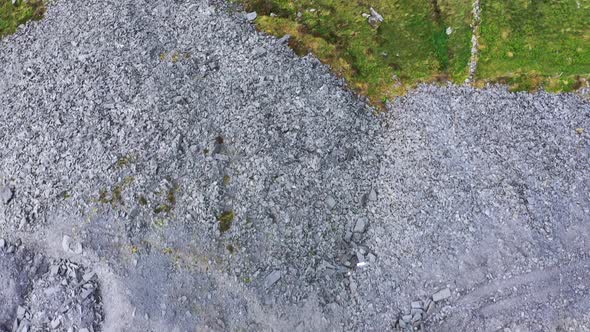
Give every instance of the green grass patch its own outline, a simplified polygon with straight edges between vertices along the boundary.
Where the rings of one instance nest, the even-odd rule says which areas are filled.
[[[0,38],[15,32],[18,26],[25,23],[30,20],[38,20],[42,18],[45,12],[45,5],[43,0],[29,0],[27,1],[19,0],[13,5],[11,0],[0,0]]]
[[[466,0],[424,1],[402,0],[360,0],[356,1],[312,0],[291,1],[281,0],[243,0],[247,9],[257,11],[259,16],[256,22],[260,29],[275,36],[292,35],[290,44],[298,54],[314,53],[318,58],[331,66],[335,73],[345,78],[353,89],[369,98],[373,103],[378,105],[403,93],[420,82],[433,82],[442,78],[460,81],[466,77],[469,54],[471,2]],[[384,17],[384,22],[375,27],[369,24],[364,14],[370,14],[371,6]],[[448,26],[453,30],[450,36],[446,33]]]
[[[471,45],[472,0],[363,0],[351,1],[329,0],[234,0],[243,3],[247,10],[259,13],[256,23],[260,30],[279,37],[288,34],[292,36],[290,46],[300,55],[311,52],[331,67],[336,74],[345,78],[353,89],[369,98],[377,106],[400,95],[420,83],[446,81],[461,83],[468,77]],[[552,91],[569,91],[583,86],[590,73],[590,36],[589,32],[590,0],[482,0],[481,51],[479,71],[477,77],[480,82],[503,82],[522,90],[533,90],[541,86]],[[370,14],[371,6],[384,17],[384,22],[375,27],[371,25],[363,14]]]
[[[572,91],[582,86],[590,77],[590,0],[557,0],[553,1],[543,0],[539,1],[527,0],[497,0],[493,1],[482,1],[482,19],[480,45],[480,58],[477,79],[495,81],[509,84],[513,90],[532,90],[543,88],[552,91]]]

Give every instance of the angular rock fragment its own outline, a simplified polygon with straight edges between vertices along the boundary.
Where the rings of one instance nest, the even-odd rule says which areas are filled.
[[[451,297],[451,292],[449,288],[444,288],[446,289],[441,290],[434,294],[433,294],[432,298],[434,302],[437,302],[445,300]]]
[[[364,233],[366,230],[368,223],[368,222],[367,218],[363,218],[365,217],[358,219],[355,224],[354,230],[352,230],[356,233]]]
[[[14,194],[13,190],[7,186],[5,186],[0,188],[0,203],[7,205],[13,198]]]
[[[269,288],[275,284],[282,276],[282,275],[281,271],[277,270],[276,270],[272,272],[265,278],[264,286],[265,284],[265,288]]]

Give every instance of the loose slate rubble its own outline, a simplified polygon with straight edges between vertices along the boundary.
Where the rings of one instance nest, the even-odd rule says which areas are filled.
[[[442,301],[442,298],[447,299],[450,295],[450,290],[447,288],[432,295],[434,296],[423,301],[419,300],[411,302],[409,313],[405,312],[394,324],[394,328],[404,331],[424,331],[424,322],[433,311],[435,302]],[[449,296],[445,297],[447,294],[447,289],[449,292]],[[435,297],[438,301],[434,301]]]
[[[103,318],[102,306],[98,281],[93,277],[87,280],[83,276],[90,276],[95,274],[86,270],[80,265],[64,259],[50,261],[51,267],[49,272],[43,275],[33,283],[33,291],[26,297],[25,304],[30,312],[34,313],[27,322],[34,328],[49,324],[66,330],[70,328],[78,329],[87,328],[94,330],[99,330]]]
[[[67,260],[59,259],[48,259],[42,254],[33,252],[22,246],[19,238],[7,246],[14,249],[5,251],[0,247],[0,284],[9,286],[0,289],[0,331],[6,330],[21,331],[40,331],[50,327],[54,330],[64,331],[75,330],[86,327],[94,331],[99,331],[103,320],[102,306],[98,278],[94,272],[87,271],[80,265]],[[3,238],[0,243],[7,244]]]
[[[47,232],[81,231],[69,234],[90,255],[74,256],[80,247],[67,245],[63,255],[77,260],[94,256],[119,269],[113,274],[128,289],[127,300],[138,302],[138,320],[147,315],[155,323],[161,318],[160,295],[182,291],[194,303],[180,304],[168,296],[163,328],[172,330],[192,305],[206,309],[191,313],[187,326],[221,330],[250,325],[252,330],[281,329],[263,324],[275,321],[288,329],[302,320],[319,323],[297,308],[313,296],[319,303],[310,310],[341,329],[387,331],[425,286],[456,282],[459,295],[471,285],[487,285],[489,274],[499,279],[555,269],[569,286],[586,279],[588,197],[582,189],[588,187],[588,132],[577,133],[575,128],[590,128],[587,103],[572,95],[513,94],[495,86],[484,90],[453,86],[423,86],[392,103],[390,113],[377,115],[312,55],[300,58],[276,39],[256,32],[240,12],[222,13],[204,0],[170,2],[135,0],[73,2],[52,0],[45,20],[27,25],[0,43],[0,103],[0,125],[0,180],[15,183],[16,193],[7,205],[0,201],[1,236],[5,237],[20,231],[34,241]],[[502,320],[549,326],[545,317],[579,315],[581,310],[552,305],[566,300],[586,306],[587,291],[570,292],[551,287],[556,295],[545,308],[531,308],[528,303],[517,303],[526,314],[524,318],[508,307]],[[235,217],[232,228],[221,237],[217,228],[219,212],[232,210]],[[66,316],[90,287],[79,287],[57,315]],[[532,277],[526,288],[519,288],[518,298],[533,296],[546,285]],[[288,308],[287,315],[256,317],[244,307],[259,307],[263,313]],[[15,257],[26,251],[11,241],[1,253]],[[199,264],[188,269],[168,267],[185,259]],[[475,314],[471,318],[476,330],[486,330],[480,318]],[[459,319],[450,319],[446,330],[461,330]],[[50,269],[55,278],[64,278],[60,266]],[[59,247],[62,233],[51,236],[52,245]],[[421,317],[407,309],[408,324]],[[568,270],[555,262],[566,261],[577,269]],[[337,204],[330,209],[326,196],[333,195]],[[428,306],[424,303],[422,322],[428,322]],[[223,150],[215,138],[224,137]],[[17,307],[9,308],[14,319]]]

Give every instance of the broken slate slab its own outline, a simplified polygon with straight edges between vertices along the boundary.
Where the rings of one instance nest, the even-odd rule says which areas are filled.
[[[276,270],[272,272],[265,278],[264,286],[265,284],[265,288],[269,288],[275,284],[282,276],[282,275],[281,271],[277,270]]]
[[[291,36],[290,34],[287,34],[285,35],[279,39],[278,38],[277,43],[281,44],[286,43],[290,40]]]
[[[26,313],[26,309],[24,307],[20,306],[18,306],[17,311],[17,318],[19,319],[23,319]]]
[[[361,233],[365,232],[368,225],[368,221],[367,218],[363,217],[363,218],[358,219],[355,224],[354,230],[352,230],[356,233]]]
[[[336,205],[336,201],[334,197],[330,196],[328,196],[326,200],[326,203],[329,209],[333,209]]]
[[[433,294],[432,298],[434,302],[437,302],[445,300],[451,297],[451,292],[449,288],[444,288],[446,289],[441,290],[434,294]]]
[[[7,186],[5,186],[0,188],[0,203],[5,204],[7,204],[12,200],[14,192]]]
[[[90,272],[88,272],[83,275],[83,279],[86,283],[87,282],[91,280],[95,279],[96,275],[96,273],[92,271]]]

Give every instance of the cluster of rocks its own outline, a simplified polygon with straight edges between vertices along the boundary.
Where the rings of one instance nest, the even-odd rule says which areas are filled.
[[[87,271],[80,265],[67,260],[60,259],[51,263],[48,273],[34,283],[33,290],[28,297],[27,310],[31,312],[30,322],[32,326],[48,328],[55,330],[72,332],[76,331],[89,332],[100,330],[100,324],[103,319],[99,288],[96,272]]]
[[[23,247],[22,242],[19,238],[13,243],[9,243],[4,239],[0,239],[0,267],[3,271],[0,275],[0,284],[7,286],[0,290],[0,332],[9,331],[22,332],[43,330],[77,332],[87,332],[100,330],[100,325],[103,319],[97,275],[93,272],[88,272],[80,265],[67,260],[60,259],[56,260],[47,259],[43,254],[35,253]]]
[[[428,315],[431,315],[434,309],[436,303],[447,300],[451,297],[451,292],[449,288],[445,288],[435,293],[430,297],[423,301],[421,300],[414,301],[411,303],[411,307],[409,311],[404,312],[402,316],[397,320],[394,327],[399,330],[411,331],[416,330],[420,331],[424,330],[424,322]]]

